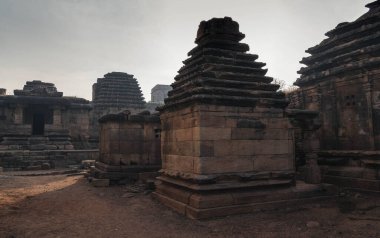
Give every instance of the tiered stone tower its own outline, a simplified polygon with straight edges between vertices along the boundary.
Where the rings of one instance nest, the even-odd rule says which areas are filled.
[[[306,52],[312,55],[304,58],[300,61],[307,66],[298,71],[301,75],[295,84],[302,88],[301,99],[304,108],[324,112],[321,134],[321,148],[326,149],[365,149],[369,150],[380,149],[380,132],[374,132],[380,125],[380,114],[377,109],[371,112],[372,107],[377,108],[380,103],[377,95],[380,88],[380,75],[379,71],[380,67],[380,0],[367,5],[370,10],[355,21],[337,24],[336,28],[326,33],[327,38],[317,45],[308,49]]]
[[[137,81],[132,75],[126,73],[118,72],[113,72],[104,75],[104,78],[99,78],[93,86],[93,101],[94,107],[96,111],[101,111],[105,114],[118,112],[121,110],[130,109],[140,110],[144,108],[144,98],[142,94],[141,90]]]
[[[257,203],[274,201],[291,198],[295,194],[289,190],[294,184],[294,163],[293,140],[288,120],[284,115],[284,110],[288,103],[283,93],[277,91],[278,85],[270,84],[273,78],[265,76],[268,69],[263,69],[265,63],[257,62],[258,55],[246,53],[249,49],[248,45],[240,42],[245,36],[239,30],[239,24],[228,17],[223,18],[215,18],[200,23],[195,42],[198,45],[187,54],[191,57],[184,61],[184,66],[179,70],[164,106],[160,108],[162,128],[161,138],[162,146],[162,175],[158,178],[160,182],[155,193],[161,202],[192,218],[202,218],[254,211]]]
[[[93,84],[93,93],[92,97],[93,109],[93,114],[91,124],[91,140],[95,146],[99,139],[99,130],[98,119],[105,115],[117,113],[124,110],[128,110],[132,113],[138,113],[144,110],[145,106],[144,97],[137,81],[132,75],[121,72],[112,72],[104,75],[104,78],[98,78],[96,83]]]
[[[380,166],[376,160],[380,154],[380,1],[378,0],[366,5],[370,10],[354,21],[340,23],[332,30],[326,33],[327,38],[317,45],[305,51],[311,54],[300,61],[307,66],[298,70],[301,75],[295,84],[301,88],[289,97],[293,102],[291,106],[301,109],[317,110],[321,116],[321,127],[318,134],[321,150],[319,163],[328,164],[328,169],[323,169],[324,181],[368,190],[380,190],[380,179],[374,175],[379,173]]]

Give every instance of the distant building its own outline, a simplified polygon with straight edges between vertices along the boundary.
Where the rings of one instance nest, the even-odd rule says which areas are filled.
[[[170,85],[166,85],[158,84],[152,88],[151,91],[151,102],[153,103],[164,104],[164,99],[168,97],[168,92],[173,89],[172,88]]]
[[[0,88],[0,96],[2,96],[6,95],[6,89],[4,88]]]
[[[156,110],[156,109],[159,105],[160,106],[164,104],[164,99],[168,97],[168,92],[173,89],[172,88],[170,85],[166,85],[158,84],[152,88],[151,91],[151,101],[147,103],[146,102],[145,108],[152,113],[158,112]]]

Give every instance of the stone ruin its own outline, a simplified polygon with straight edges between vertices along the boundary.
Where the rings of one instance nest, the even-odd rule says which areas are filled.
[[[301,62],[307,66],[299,70],[301,77],[294,83],[300,88],[289,94],[290,108],[311,110],[319,113],[320,129],[315,132],[313,136],[319,143],[317,150],[318,162],[321,166],[323,182],[331,183],[346,187],[380,191],[380,185],[380,48],[380,0],[366,5],[370,10],[353,22],[346,22],[338,24],[336,28],[326,33],[327,38],[317,45],[305,51],[311,55],[303,58]],[[301,143],[297,150],[304,151],[304,145]],[[299,140],[304,141],[303,137],[297,136]],[[302,154],[296,159],[303,160]]]
[[[160,120],[158,115],[151,115],[148,111],[133,115],[128,111],[124,111],[117,114],[107,114],[99,119],[100,127],[99,160],[95,163],[95,167],[92,172],[93,176],[97,179],[106,179],[112,181],[119,182],[123,180],[135,181],[140,179],[144,176],[148,178],[157,176],[157,172],[161,167],[161,154],[160,133],[161,129]]]
[[[59,166],[66,166],[67,162],[72,163],[87,159],[92,159],[96,157],[99,140],[99,132],[98,119],[105,115],[126,110],[136,113],[149,109],[154,112],[159,103],[150,108],[146,105],[137,81],[132,75],[120,72],[107,73],[103,78],[99,78],[93,86],[93,102],[80,98],[63,96],[63,93],[58,91],[54,84],[35,80],[26,82],[22,90],[14,90],[14,95],[6,95],[6,89],[0,88],[0,167],[14,170],[32,168],[38,169],[41,164],[48,164],[52,167]],[[68,157],[76,159],[74,160],[68,159]]]
[[[74,149],[86,149],[87,141],[89,137],[89,120],[91,107],[90,102],[82,98],[68,97],[64,97],[62,92],[58,92],[54,84],[37,81],[31,81],[26,83],[22,90],[14,90],[14,95],[6,95],[5,92],[0,97],[0,166],[10,169],[26,168],[30,167],[41,168],[42,164],[47,168],[68,162],[67,155],[67,151],[71,151]]]
[[[239,24],[228,17],[224,18],[215,18],[200,23],[195,42],[197,46],[188,53],[189,58],[184,61],[184,66],[179,70],[164,106],[159,108],[162,127],[161,137],[162,149],[162,169],[155,195],[162,203],[191,218],[204,218],[249,212],[262,208],[264,202],[275,206],[281,204],[282,200],[300,199],[315,195],[320,186],[303,188],[302,193],[295,185],[294,144],[291,123],[285,112],[288,103],[283,92],[277,91],[280,85],[270,84],[274,80],[266,75],[267,69],[263,69],[265,63],[257,62],[258,55],[247,53],[249,45],[239,42],[246,36],[239,31]]]
[[[197,46],[189,52],[183,66],[178,72],[164,105],[159,108],[160,115],[142,112],[146,106],[136,79],[127,73],[115,72],[107,74],[93,85],[93,104],[81,98],[65,97],[52,84],[39,81],[27,82],[23,90],[15,90],[15,96],[6,95],[5,89],[0,89],[0,164],[25,166],[25,158],[31,158],[40,163],[47,155],[32,154],[34,150],[57,151],[85,148],[92,138],[96,143],[98,130],[100,134],[99,157],[91,171],[97,179],[107,181],[134,180],[154,174],[161,168],[154,194],[162,203],[191,218],[204,218],[256,211],[328,198],[335,192],[334,188],[321,182],[336,184],[340,186],[380,192],[380,66],[379,38],[380,34],[380,0],[367,5],[369,11],[353,22],[340,24],[326,34],[328,38],[306,51],[312,55],[300,61],[307,66],[298,71],[301,75],[295,84],[301,88],[285,95],[266,73],[265,64],[257,61],[258,55],[247,53],[249,45],[239,42],[246,36],[239,31],[239,24],[228,17],[211,19],[200,23],[195,42]],[[27,155],[13,154],[27,150]],[[57,153],[48,154],[56,159]]]

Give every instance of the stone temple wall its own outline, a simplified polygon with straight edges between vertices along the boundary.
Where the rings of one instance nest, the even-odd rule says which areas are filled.
[[[109,114],[100,118],[100,129],[99,160],[95,165],[95,176],[98,178],[105,178],[113,180],[119,180],[127,178],[132,179],[138,179],[139,173],[148,172],[157,172],[161,167],[161,152],[160,135],[161,127],[158,115],[151,115],[147,112],[131,115],[129,111],[124,111],[117,114]]]
[[[301,77],[294,83],[301,88],[287,96],[291,101],[290,106],[294,108],[313,110],[319,112],[321,127],[317,133],[320,143],[320,163],[322,167],[325,181],[346,186],[374,190],[380,190],[380,177],[373,175],[380,172],[379,162],[375,158],[380,149],[380,26],[380,0],[367,4],[369,11],[352,22],[339,23],[336,28],[326,33],[327,38],[317,45],[305,51],[311,55],[303,58],[301,62],[307,66],[299,70]]]
[[[163,113],[161,117],[162,122],[163,170],[165,174],[196,180],[203,176],[205,180],[209,174],[209,181],[227,175],[240,177],[246,172],[245,176],[253,176],[258,172],[262,173],[261,178],[277,180],[282,177],[293,173],[294,169],[292,135],[288,123],[288,119],[283,117],[283,110],[247,107],[239,107],[216,105],[195,105],[184,109]],[[290,182],[286,178],[283,182]]]
[[[292,107],[320,111],[321,113],[322,127],[320,131],[321,149],[353,150],[380,150],[379,143],[378,109],[376,105],[378,91],[380,60],[379,42],[380,30],[378,26],[380,20],[379,13],[379,0],[367,5],[370,10],[355,21],[338,24],[336,28],[326,33],[327,38],[318,45],[310,48],[306,51],[312,55],[300,61],[307,66],[298,71],[301,75],[295,84],[301,89],[293,93]]]
[[[67,155],[67,150],[73,150],[88,149],[89,127],[90,114],[92,107],[89,101],[81,98],[71,97],[64,97],[62,92],[58,92],[54,84],[37,81],[31,81],[26,83],[23,90],[15,90],[15,95],[6,95],[0,96],[0,166],[11,168],[22,168],[47,162],[53,165],[52,154],[57,154],[53,151],[65,150],[64,154]]]

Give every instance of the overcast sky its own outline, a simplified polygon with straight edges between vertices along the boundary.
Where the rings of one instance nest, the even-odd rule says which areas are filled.
[[[290,85],[295,81],[300,67],[299,61],[306,56],[305,50],[317,44],[325,38],[324,34],[341,22],[354,20],[368,10],[363,6],[373,0],[186,0],[29,0],[0,0],[0,88],[7,88],[7,94],[13,94],[13,89],[21,89],[26,81],[37,80],[54,83],[65,96],[77,96],[91,100],[92,84],[106,73],[114,71],[126,72],[135,75],[143,91],[146,101],[150,101],[150,89],[156,84],[171,84],[182,63],[187,57],[187,53],[195,46],[194,41],[200,21],[218,17],[230,16],[239,23],[240,29],[247,37],[241,41],[250,45],[250,53],[259,54],[259,61],[267,63],[268,75],[285,81]]]

